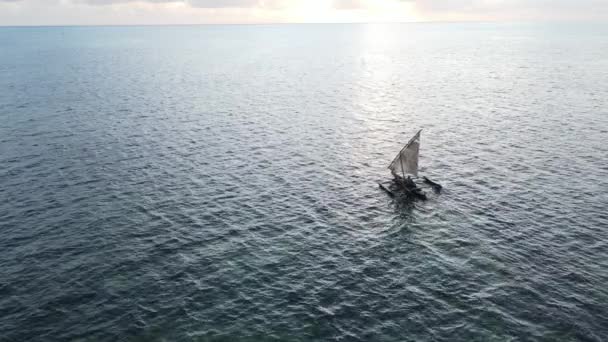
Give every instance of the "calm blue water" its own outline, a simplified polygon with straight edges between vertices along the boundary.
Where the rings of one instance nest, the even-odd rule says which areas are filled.
[[[90,340],[95,341],[596,341],[608,340],[608,57],[608,25],[411,24],[407,25],[325,25],[45,28],[0,28],[0,341]],[[392,202],[375,184],[390,177],[386,167],[400,147],[422,127],[421,172],[444,184],[444,193],[410,207]]]

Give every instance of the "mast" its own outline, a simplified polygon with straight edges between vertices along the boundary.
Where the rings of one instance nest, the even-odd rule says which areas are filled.
[[[401,167],[401,168],[402,173],[403,177],[404,182],[406,178],[405,175],[404,167],[403,162],[403,158],[399,158],[400,163]]]

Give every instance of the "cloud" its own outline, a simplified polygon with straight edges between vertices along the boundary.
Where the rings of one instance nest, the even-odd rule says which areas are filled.
[[[121,4],[135,2],[160,3],[182,3],[199,8],[283,8],[295,3],[304,3],[308,0],[293,1],[283,0],[71,0],[72,2],[84,4],[97,5],[102,5]],[[326,2],[332,4],[332,8],[343,9],[357,9],[364,8],[368,1],[364,0],[326,0]],[[0,0],[3,1],[26,1],[24,0]],[[400,0],[389,0],[397,2]]]
[[[549,11],[563,9],[586,9],[590,11],[600,10],[605,12],[608,8],[608,1],[604,0],[388,0],[383,2],[405,2],[412,3],[419,9],[432,12],[450,12],[454,11],[465,12],[471,12],[487,10],[491,11],[503,9],[543,9]],[[299,1],[279,0],[63,0],[62,4],[70,4],[107,5],[133,3],[137,2],[155,4],[180,3],[199,8],[280,8]],[[380,2],[384,0],[324,0],[332,4],[333,8],[346,10],[359,9],[369,7],[370,2]],[[0,2],[36,2],[41,0],[0,0]],[[301,3],[307,0],[300,0]]]
[[[171,3],[180,3],[188,5],[192,7],[201,8],[280,8],[285,1],[278,0],[69,0],[63,3],[94,5],[112,5],[134,3],[166,4]],[[28,2],[31,0],[0,0],[0,2]]]
[[[358,9],[364,8],[366,4],[364,0],[334,0],[332,4],[334,8],[339,9],[343,9],[347,10]]]
[[[185,2],[193,7],[204,8],[282,8],[286,6],[285,1],[277,0],[186,0]]]
[[[488,19],[527,20],[576,19],[587,19],[608,18],[608,1],[604,0],[452,0],[448,1],[442,0],[401,0],[405,1],[413,1],[417,10],[424,15],[432,17],[460,19]]]
[[[393,21],[478,20],[603,20],[608,19],[608,0],[0,0],[0,25],[123,24],[240,23],[297,22]]]

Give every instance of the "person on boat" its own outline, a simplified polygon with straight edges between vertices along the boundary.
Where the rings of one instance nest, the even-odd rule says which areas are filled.
[[[417,186],[412,179],[411,176],[408,175],[405,181],[405,184],[406,188],[411,189],[416,189],[417,187]]]

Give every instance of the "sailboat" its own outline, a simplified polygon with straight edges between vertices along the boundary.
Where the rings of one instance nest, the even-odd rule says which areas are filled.
[[[386,186],[379,182],[380,187],[392,197],[398,196],[407,199],[416,199],[427,200],[426,193],[414,182],[418,179],[419,160],[420,138],[421,130],[419,130],[401,150],[388,166],[393,176],[393,180]],[[426,177],[423,177],[423,182],[429,185],[437,192],[441,191],[442,186]]]

